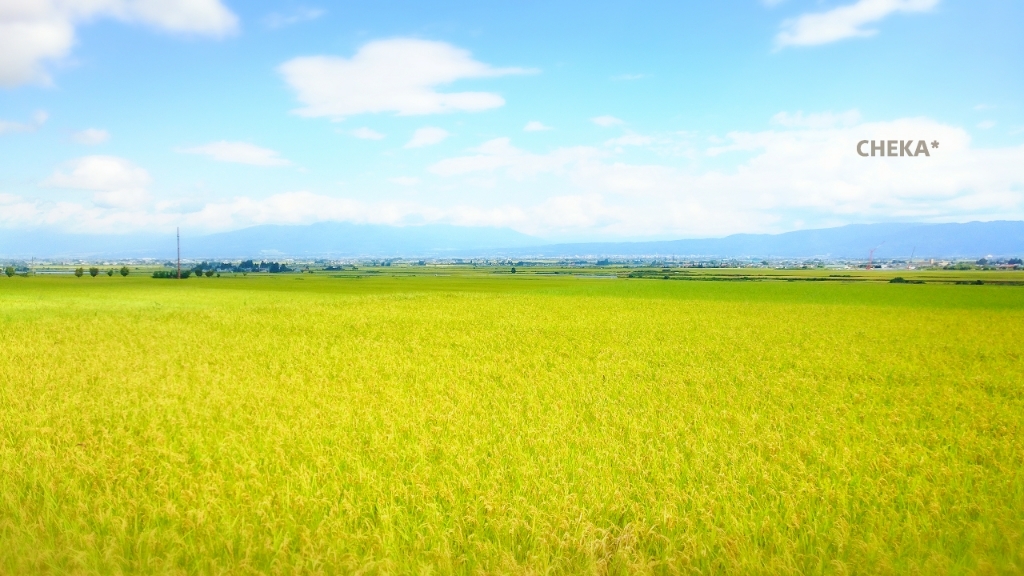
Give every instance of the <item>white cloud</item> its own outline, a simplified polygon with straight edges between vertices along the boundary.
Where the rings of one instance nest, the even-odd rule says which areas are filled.
[[[420,115],[457,112],[475,112],[503,106],[505,100],[497,94],[486,92],[438,92],[436,88],[464,79],[495,77],[532,72],[521,68],[496,68],[473,59],[469,52],[443,42],[409,39],[393,39],[368,42],[350,59],[331,56],[314,56],[294,58],[282,64],[278,69],[304,106],[293,111],[300,116],[341,118],[364,113],[394,112],[400,115]]]
[[[35,130],[35,126],[30,124],[0,120],[0,134],[20,132],[30,132]]]
[[[995,108],[995,106],[987,104],[979,104],[973,107],[974,111],[979,111],[990,110]]]
[[[134,165],[129,161],[119,157],[94,155],[82,157],[70,162],[62,169],[58,169],[44,184],[55,187],[90,190],[142,189],[148,186],[150,179],[147,171]]]
[[[587,199],[573,218],[589,222],[600,233],[626,235],[670,234],[681,236],[778,231],[779,223],[799,221],[817,225],[902,218],[912,220],[1003,219],[1024,217],[1024,176],[1016,166],[1024,165],[1024,147],[972,149],[969,135],[963,130],[920,117],[893,121],[795,130],[729,133],[724,145],[706,151],[710,157],[733,151],[746,151],[750,157],[728,171],[608,162],[594,149],[558,149],[546,154],[534,154],[513,147],[506,138],[489,141],[475,150],[476,154],[443,160],[430,167],[431,173],[450,178],[496,174],[510,177],[508,184],[496,183],[495,194],[523,190],[515,181],[545,174],[559,179],[547,187],[551,198]],[[861,158],[856,152],[857,141],[888,136],[940,141],[942,146],[926,158]],[[505,224],[543,235],[558,226],[556,221],[533,225],[525,215],[523,220]]]
[[[794,19],[784,21],[775,40],[777,47],[794,46],[808,46],[825,44],[848,38],[869,37],[877,34],[877,30],[864,27],[881,20],[894,13],[926,12],[938,5],[939,0],[859,0],[852,4],[841,6],[825,12],[804,14]]]
[[[384,201],[370,202],[303,191],[279,193],[265,198],[238,197],[210,202],[197,209],[182,210],[180,205],[168,203],[144,206],[106,207],[85,205],[72,202],[40,202],[12,195],[0,195],[0,228],[20,228],[38,226],[58,226],[65,231],[81,233],[111,232],[112,228],[122,232],[163,230],[172,231],[178,225],[196,230],[215,231],[264,224],[307,224],[326,221],[339,221],[368,224],[402,225],[432,223],[444,223],[466,226],[514,226],[521,229],[551,230],[557,228],[576,229],[606,222],[615,214],[615,207],[606,205],[599,196],[583,195],[556,196],[535,205],[500,204],[493,206],[458,204],[442,207],[407,201]]]
[[[450,135],[446,130],[435,127],[425,127],[416,130],[409,142],[405,144],[404,148],[415,148],[433,145],[440,143]]]
[[[996,126],[996,122],[991,120],[987,120],[981,122],[977,124],[977,128],[985,130],[990,129]]]
[[[287,166],[293,163],[288,160],[280,157],[277,151],[242,142],[219,141],[196,147],[181,149],[177,151],[185,153],[205,155],[217,161],[262,166]]]
[[[35,127],[33,125],[25,123],[15,122],[0,120],[0,134],[20,132],[29,132],[34,131]]]
[[[293,12],[287,14],[273,13],[269,14],[264,20],[267,27],[274,29],[280,28],[317,19],[326,14],[326,11],[322,9],[306,8],[301,8]]]
[[[35,112],[30,122],[16,122],[0,120],[0,134],[19,132],[33,132],[39,129],[48,119],[48,114],[44,111],[40,110]]]
[[[217,0],[4,0],[0,5],[0,86],[12,86],[28,83],[49,84],[51,80],[43,65],[44,62],[58,60],[66,56],[74,43],[76,26],[84,22],[102,18],[112,18],[126,22],[147,24],[167,31],[221,36],[237,30],[237,17]]]
[[[633,133],[629,133],[619,137],[607,140],[604,145],[611,146],[646,146],[652,144],[655,140],[651,137]]]
[[[819,129],[840,126],[851,126],[857,124],[860,120],[860,113],[856,110],[850,110],[842,113],[836,114],[831,112],[815,113],[804,115],[802,111],[791,114],[787,112],[780,112],[771,118],[771,123],[775,125],[792,128],[806,128]]]
[[[138,22],[151,25],[169,31],[183,33],[194,33],[215,36],[221,36],[237,31],[238,18],[218,0],[107,0],[103,3],[109,6],[109,13],[112,17],[129,22]],[[80,4],[96,4],[96,2],[88,0],[72,0]]]
[[[532,132],[545,131],[552,130],[552,128],[543,124],[542,122],[538,121],[530,121],[524,126],[523,130],[527,132]]]
[[[414,186],[420,184],[420,179],[413,177],[395,177],[387,179],[390,182],[398,185],[405,186]]]
[[[508,138],[497,138],[486,142],[470,151],[472,155],[445,159],[432,165],[428,171],[443,176],[463,175],[478,172],[487,172],[501,169],[514,178],[519,179],[543,173],[561,172],[569,165],[601,156],[600,152],[592,148],[583,147],[561,148],[544,155],[530,153],[513,146]]]
[[[377,140],[385,139],[386,135],[366,127],[362,127],[353,130],[349,133],[353,136],[360,139]]]
[[[744,232],[779,232],[799,226],[814,227],[869,221],[956,221],[1024,218],[1024,147],[974,148],[968,131],[925,118],[906,118],[891,121],[730,133],[696,159],[681,165],[637,164],[614,161],[614,155],[593,147],[558,148],[540,154],[517,148],[507,138],[491,139],[465,154],[436,162],[428,171],[438,177],[430,190],[465,190],[463,194],[424,195],[423,199],[392,189],[383,181],[362,200],[306,191],[277,194],[263,198],[240,196],[189,207],[170,203],[94,206],[87,203],[37,201],[8,194],[0,197],[0,226],[11,227],[44,224],[60,225],[69,230],[105,230],[115,224],[122,229],[172,229],[175,224],[213,231],[265,223],[294,224],[333,220],[397,225],[430,222],[482,226],[508,226],[523,232],[551,237],[692,237]],[[60,170],[47,184],[72,186],[97,191],[144,191],[149,175],[118,158],[89,157]],[[928,158],[863,158],[856,154],[857,141],[893,137],[941,141]],[[730,151],[744,151],[731,168],[720,168]],[[390,184],[414,185],[414,177],[395,177]],[[708,156],[720,156],[709,168],[702,166]],[[402,195],[400,201],[389,199],[387,193]]]
[[[608,115],[605,115],[592,118],[591,121],[595,124],[602,127],[611,127],[624,124],[624,121],[618,118]]]
[[[964,130],[921,118],[913,118],[887,122],[867,123],[849,127],[778,132],[729,133],[730,145],[709,150],[710,155],[739,149],[755,153],[754,157],[730,174],[708,173],[697,179],[701,187],[719,189],[723,198],[731,197],[756,209],[766,211],[803,210],[819,218],[826,216],[877,219],[899,217],[917,219],[994,215],[1003,212],[1020,214],[1024,208],[1023,177],[1014,173],[1011,165],[1024,160],[1024,147],[997,149],[974,149],[970,147],[970,138]],[[940,141],[941,147],[926,158],[862,158],[855,153],[856,142],[878,138],[897,137]]]
[[[101,206],[119,208],[136,206],[148,199],[147,189],[151,180],[147,171],[122,158],[111,156],[96,156],[80,157],[68,163],[43,182],[44,186],[59,188],[74,189],[94,191],[93,202]]]
[[[105,130],[93,128],[89,128],[72,134],[72,139],[77,143],[85,145],[97,145],[105,142],[109,140],[110,134]]]

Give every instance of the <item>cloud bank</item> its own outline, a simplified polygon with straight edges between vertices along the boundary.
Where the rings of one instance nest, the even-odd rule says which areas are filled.
[[[93,128],[89,128],[84,130],[76,132],[72,134],[72,139],[77,143],[85,145],[97,145],[107,142],[110,138],[110,134],[105,130]]]
[[[48,118],[48,114],[41,110],[34,113],[31,121],[27,122],[7,121],[0,119],[0,135],[7,133],[24,132],[33,132],[41,128]]]
[[[384,179],[362,199],[339,197],[326,191],[289,191],[260,198],[241,196],[211,200],[194,209],[149,200],[145,192],[151,183],[147,172],[124,159],[100,156],[81,158],[59,168],[44,185],[95,191],[92,202],[42,201],[9,194],[0,197],[0,226],[60,225],[75,231],[109,232],[111,226],[148,230],[179,225],[211,231],[268,223],[293,224],[335,220],[383,224],[438,223],[479,226],[503,226],[540,237],[613,238],[716,236],[739,232],[774,232],[859,222],[1024,219],[1024,146],[975,148],[967,131],[923,117],[850,124],[851,113],[783,114],[770,130],[730,132],[680,165],[624,162],[620,153],[606,147],[576,146],[533,152],[515,145],[510,138],[492,138],[463,153],[433,162],[424,173]],[[935,140],[941,144],[929,157],[863,158],[856,153],[857,141],[895,138]],[[418,196],[389,197],[395,186],[416,186]],[[733,169],[716,168],[733,155],[738,155]],[[474,190],[472,194],[443,195],[446,190]]]
[[[784,21],[775,39],[777,48],[789,46],[810,46],[826,44],[849,38],[868,37],[876,35],[879,30],[866,27],[896,13],[905,13],[926,12],[937,6],[940,0],[860,0],[852,4],[838,7],[825,12],[805,14],[793,19]]]
[[[416,130],[409,142],[405,144],[404,148],[416,148],[438,144],[448,138],[449,132],[443,129],[435,127],[425,127]]]
[[[3,0],[0,4],[0,86],[14,86],[27,83],[48,84],[52,82],[44,62],[58,60],[68,55],[74,43],[76,26],[98,18],[112,18],[128,23],[140,23],[171,32],[199,34],[218,37],[237,31],[238,18],[218,0]]]
[[[149,198],[147,188],[151,182],[150,176],[146,170],[136,166],[129,161],[119,157],[94,155],[84,157],[68,162],[42,183],[47,187],[93,191],[93,203],[100,207],[117,209],[136,207],[146,202]]]
[[[401,115],[423,115],[458,112],[476,112],[503,106],[505,101],[499,94],[488,92],[440,92],[439,87],[465,79],[490,78],[532,72],[522,68],[497,68],[473,59],[469,52],[443,42],[409,39],[392,39],[371,42],[364,45],[350,58],[331,56],[311,56],[295,58],[280,65],[278,70],[303,106],[293,111],[298,115],[308,117],[328,117],[338,119],[359,114],[392,112]]]
[[[251,144],[243,142],[218,141],[196,147],[181,149],[180,152],[185,153],[203,155],[220,162],[235,163],[259,166],[291,166],[291,161],[280,157],[278,152]]]

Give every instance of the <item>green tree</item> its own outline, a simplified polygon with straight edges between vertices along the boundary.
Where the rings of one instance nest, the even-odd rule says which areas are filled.
[[[516,273],[516,268],[513,266],[511,269],[511,273],[514,274]]]
[[[212,277],[214,274],[214,270],[210,269],[205,271],[205,276],[208,277]]]
[[[120,270],[120,275],[121,273],[122,277],[126,277],[128,276],[130,272],[128,267],[127,266],[123,266]]]
[[[100,271],[97,267],[91,267],[90,266],[89,271],[90,276],[94,277],[94,278],[98,275]]]
[[[13,277],[15,274],[15,268],[12,266],[8,266],[4,269],[4,273],[9,277]]]
[[[74,271],[76,277],[82,277],[84,273],[84,270],[81,266]]]
[[[114,270],[112,269],[108,269],[107,273],[108,277],[112,277],[114,273]]]

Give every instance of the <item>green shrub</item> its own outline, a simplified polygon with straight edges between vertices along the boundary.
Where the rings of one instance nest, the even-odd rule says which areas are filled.
[[[178,272],[174,270],[153,271],[152,278],[161,279],[176,279],[178,276]],[[190,277],[193,271],[190,270],[181,270],[181,278],[186,279]]]

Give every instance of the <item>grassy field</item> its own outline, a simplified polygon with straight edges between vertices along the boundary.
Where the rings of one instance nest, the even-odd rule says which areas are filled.
[[[898,285],[883,282],[699,282],[453,271],[425,274],[357,273],[164,280],[136,277],[0,277],[0,573],[585,573],[900,574],[1021,573],[1024,561],[1024,286]]]

